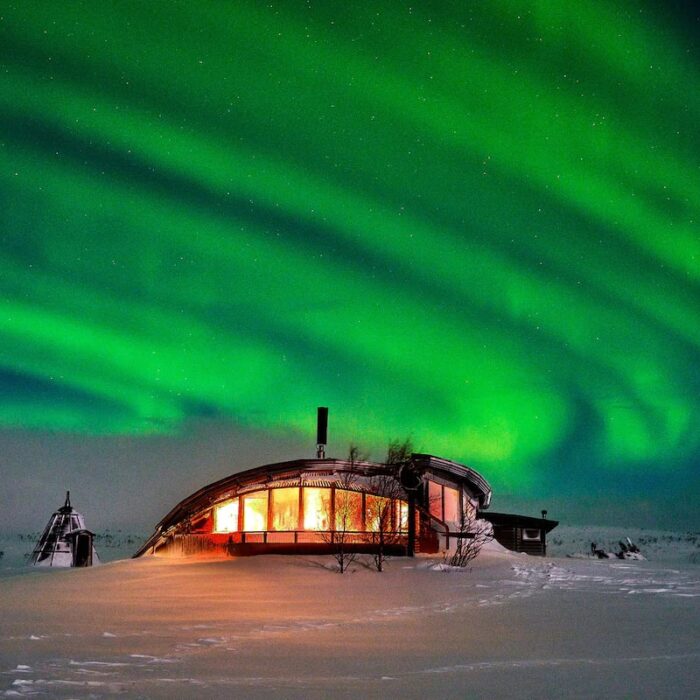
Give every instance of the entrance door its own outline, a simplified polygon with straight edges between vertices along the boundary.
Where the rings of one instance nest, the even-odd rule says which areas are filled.
[[[75,537],[74,546],[74,555],[73,559],[75,567],[86,567],[92,565],[92,538],[89,534],[81,533]]]

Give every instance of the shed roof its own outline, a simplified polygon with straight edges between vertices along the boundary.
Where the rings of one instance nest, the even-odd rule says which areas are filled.
[[[544,529],[547,533],[554,529],[560,522],[545,518],[506,513],[484,512],[479,517],[489,521],[495,526],[508,527],[516,527],[538,529]]]

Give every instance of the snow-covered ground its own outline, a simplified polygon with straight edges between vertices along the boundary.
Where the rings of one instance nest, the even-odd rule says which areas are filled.
[[[633,528],[605,527],[558,526],[548,537],[548,555],[556,557],[560,557],[590,553],[590,544],[595,543],[599,549],[615,552],[619,551],[619,541],[629,537],[638,547],[646,559],[659,562],[700,563],[700,532],[679,532]]]
[[[224,561],[147,558],[112,562],[92,569],[29,573],[0,579],[0,697],[109,697],[116,694],[145,698],[274,697],[358,697],[697,698],[700,674],[700,568],[679,551],[675,559],[640,561],[536,558],[493,550],[483,553],[469,571],[435,571],[435,560],[395,558],[382,575],[358,563],[345,576],[332,572],[332,558],[265,556]]]

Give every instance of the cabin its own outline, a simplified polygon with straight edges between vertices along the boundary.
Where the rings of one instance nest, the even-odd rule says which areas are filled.
[[[266,553],[329,553],[340,543],[350,551],[368,552],[380,545],[388,552],[411,556],[414,552],[433,553],[448,550],[455,545],[459,537],[468,537],[469,524],[480,510],[489,507],[491,488],[482,476],[467,466],[429,454],[414,454],[408,463],[399,467],[375,462],[321,458],[296,460],[262,466],[232,475],[204,487],[177,504],[158,524],[155,531],[135,556],[151,553],[243,555]]]
[[[228,556],[270,553],[307,554],[333,553],[342,547],[344,551],[373,552],[380,548],[387,554],[412,556],[416,553],[432,554],[453,551],[461,540],[472,538],[482,529],[477,522],[490,505],[492,489],[483,476],[468,466],[430,454],[405,455],[394,463],[381,463],[354,459],[330,459],[325,457],[328,409],[322,406],[318,410],[316,458],[295,460],[265,465],[233,474],[200,489],[180,502],[157,524],[154,532],[134,556],[153,554]],[[512,548],[521,551],[528,534],[512,538]],[[543,534],[541,552],[528,545],[530,553],[545,553]]]

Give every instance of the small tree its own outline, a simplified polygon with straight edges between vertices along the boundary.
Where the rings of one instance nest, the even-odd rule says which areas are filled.
[[[406,465],[411,462],[413,451],[413,447],[410,438],[407,438],[402,442],[395,440],[389,443],[387,450],[386,464],[394,469],[397,473],[402,466]]]
[[[357,478],[355,471],[355,463],[360,460],[359,449],[354,445],[350,445],[348,459],[351,465],[350,471],[341,473],[336,484],[335,497],[334,520],[328,513],[328,518],[331,525],[330,531],[322,533],[322,537],[325,542],[332,545],[332,552],[338,566],[339,573],[344,573],[357,557],[357,552],[349,551],[348,546],[353,538],[353,503],[350,495],[355,489]]]
[[[398,542],[399,536],[393,523],[392,512],[397,501],[406,499],[406,495],[399,479],[401,468],[410,462],[412,454],[412,446],[410,440],[406,438],[403,442],[393,441],[388,445],[385,471],[369,478],[369,490],[371,494],[366,514],[369,527],[368,540],[374,545],[372,553],[372,561],[377,571],[382,573],[387,555],[387,548]]]
[[[458,525],[458,536],[456,548],[452,554],[445,553],[445,562],[451,566],[466,568],[479,554],[484,546],[493,539],[493,527],[491,523],[485,520],[476,518],[474,513],[463,506]]]

